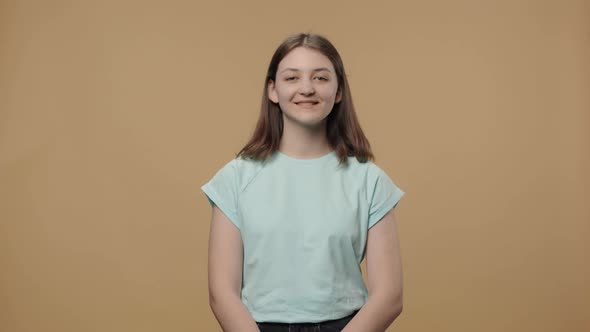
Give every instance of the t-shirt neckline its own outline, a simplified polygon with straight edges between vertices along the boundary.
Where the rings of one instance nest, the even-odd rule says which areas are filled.
[[[291,162],[299,163],[304,164],[311,164],[323,161],[324,160],[328,159],[335,155],[336,155],[336,151],[334,150],[322,156],[314,158],[306,159],[301,159],[288,156],[280,151],[276,149],[276,154],[279,159],[285,160]]]

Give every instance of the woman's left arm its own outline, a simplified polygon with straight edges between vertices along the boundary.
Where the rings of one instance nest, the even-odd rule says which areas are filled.
[[[367,237],[366,258],[369,297],[365,304],[341,332],[384,332],[402,312],[403,303],[402,291],[403,287],[402,272],[402,265],[397,228],[397,223],[394,209],[391,209],[383,218],[369,229]]]

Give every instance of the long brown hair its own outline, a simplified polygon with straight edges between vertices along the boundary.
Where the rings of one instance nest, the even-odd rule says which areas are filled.
[[[364,163],[374,158],[369,142],[361,128],[356,115],[349,86],[341,57],[331,42],[325,37],[317,34],[307,33],[299,33],[288,36],[277,48],[270,62],[264,83],[261,105],[261,111],[253,134],[249,141],[235,156],[248,159],[265,160],[278,150],[283,128],[283,121],[282,112],[279,105],[270,100],[268,94],[268,84],[275,81],[279,63],[288,53],[297,47],[304,47],[318,51],[330,59],[336,72],[339,90],[342,94],[342,99],[334,105],[333,109],[327,117],[326,132],[328,142],[336,152],[341,164],[347,164],[348,156],[355,156],[359,162]]]

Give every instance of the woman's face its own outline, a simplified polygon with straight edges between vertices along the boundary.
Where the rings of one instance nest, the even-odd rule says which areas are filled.
[[[337,76],[330,60],[318,51],[302,47],[297,47],[287,54],[279,63],[276,76],[276,82],[270,81],[268,87],[268,94],[271,101],[278,104],[284,115],[284,119],[308,127],[315,127],[322,123],[332,110],[333,106],[341,100],[341,94],[338,90]]]

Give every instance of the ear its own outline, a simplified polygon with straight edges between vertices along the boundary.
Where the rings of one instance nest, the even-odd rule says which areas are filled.
[[[273,80],[269,80],[267,88],[268,91],[267,92],[270,100],[275,103],[278,103],[278,96],[276,92],[275,85]]]
[[[339,87],[335,100],[335,103],[339,103],[341,101],[342,97],[342,91]]]

